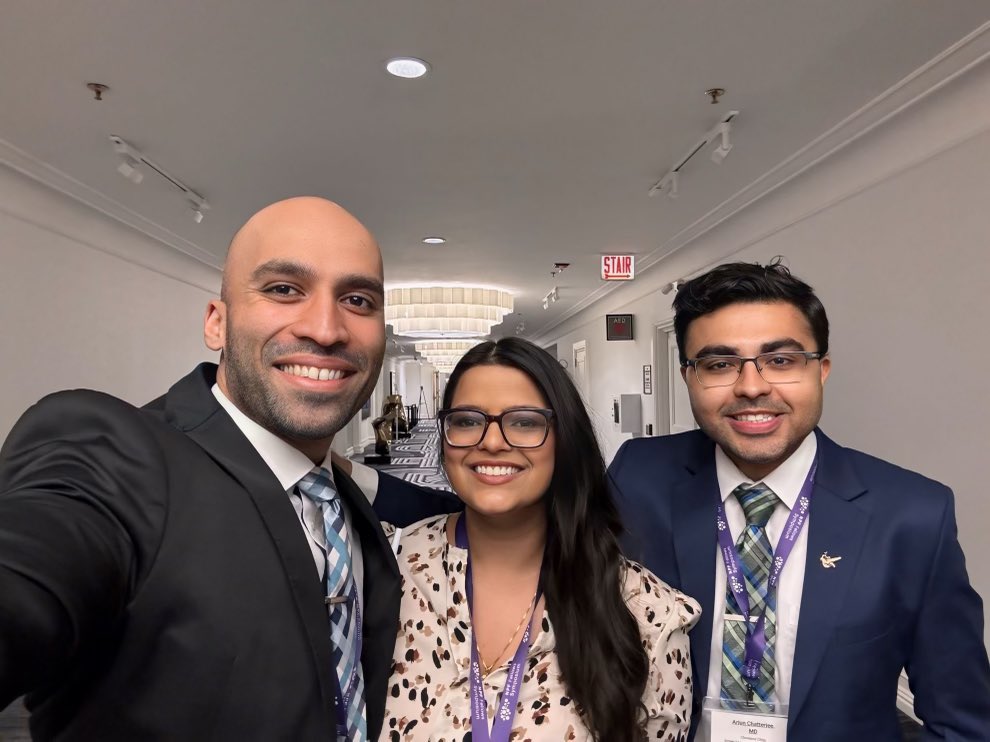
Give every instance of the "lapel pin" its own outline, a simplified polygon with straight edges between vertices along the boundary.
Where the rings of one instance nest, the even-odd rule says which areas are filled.
[[[823,568],[829,569],[830,568],[835,568],[837,562],[843,558],[840,556],[829,556],[827,551],[821,555],[820,560]]]

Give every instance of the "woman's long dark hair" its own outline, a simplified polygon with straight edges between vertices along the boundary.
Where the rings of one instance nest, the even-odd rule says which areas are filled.
[[[460,378],[467,370],[480,365],[501,365],[521,370],[532,380],[554,411],[555,467],[545,499],[548,517],[543,592],[555,633],[557,657],[569,697],[575,702],[595,740],[602,742],[630,742],[644,739],[645,709],[641,702],[648,678],[648,662],[637,623],[625,604],[622,587],[623,573],[618,538],[621,528],[618,513],[607,487],[604,463],[588,413],[576,387],[556,359],[529,341],[511,337],[474,346],[458,363],[451,374],[444,393],[444,408],[450,408]]]

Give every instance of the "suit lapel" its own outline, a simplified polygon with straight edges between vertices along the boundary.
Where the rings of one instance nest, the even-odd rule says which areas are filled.
[[[807,556],[790,692],[789,726],[793,725],[807,701],[822,659],[844,605],[850,582],[857,569],[864,538],[868,528],[870,513],[855,499],[866,492],[840,448],[817,430],[818,438],[818,456],[819,464],[810,510]],[[826,552],[831,556],[842,556],[834,568],[824,568],[821,558]]]
[[[689,476],[675,486],[672,508],[672,530],[681,590],[698,601],[702,609],[702,618],[689,633],[690,638],[696,698],[703,698],[707,688],[711,646],[716,546],[715,505],[719,495],[714,459],[714,445],[706,438],[705,450],[689,468]]]
[[[215,365],[202,363],[193,373],[179,381],[166,395],[163,406],[166,419],[185,433],[240,484],[249,496],[269,533],[280,557],[284,572],[313,653],[314,670],[318,678],[320,698],[333,698],[335,689],[331,648],[323,591],[310,549],[301,534],[299,522],[278,480],[213,396],[211,388],[215,380]],[[332,706],[328,704],[327,712],[329,724],[334,725]]]

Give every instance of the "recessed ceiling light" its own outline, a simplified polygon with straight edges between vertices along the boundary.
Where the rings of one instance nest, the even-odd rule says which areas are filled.
[[[422,242],[426,244],[434,245],[438,245],[443,244],[446,242],[445,238],[440,237],[436,236],[431,236],[423,239]]]
[[[389,60],[386,64],[387,71],[393,75],[398,77],[410,79],[418,78],[424,76],[429,70],[429,65],[424,61],[416,58],[408,57],[400,57]]]

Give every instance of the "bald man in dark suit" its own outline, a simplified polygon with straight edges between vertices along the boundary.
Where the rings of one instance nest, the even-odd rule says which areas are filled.
[[[378,379],[385,344],[381,256],[372,234],[342,208],[320,198],[296,198],[274,204],[252,217],[231,242],[220,297],[207,307],[204,336],[208,347],[221,352],[219,366],[204,363],[143,409],[94,391],[64,391],[41,400],[16,424],[0,455],[0,708],[26,692],[34,738],[45,740],[257,739],[376,739],[382,726],[386,685],[398,617],[400,586],[394,558],[371,505],[347,475],[330,464],[331,440],[368,398]],[[434,512],[436,500],[386,504],[391,519],[412,522]],[[339,658],[349,651],[359,660],[347,676]],[[345,588],[334,595],[331,574]]]

